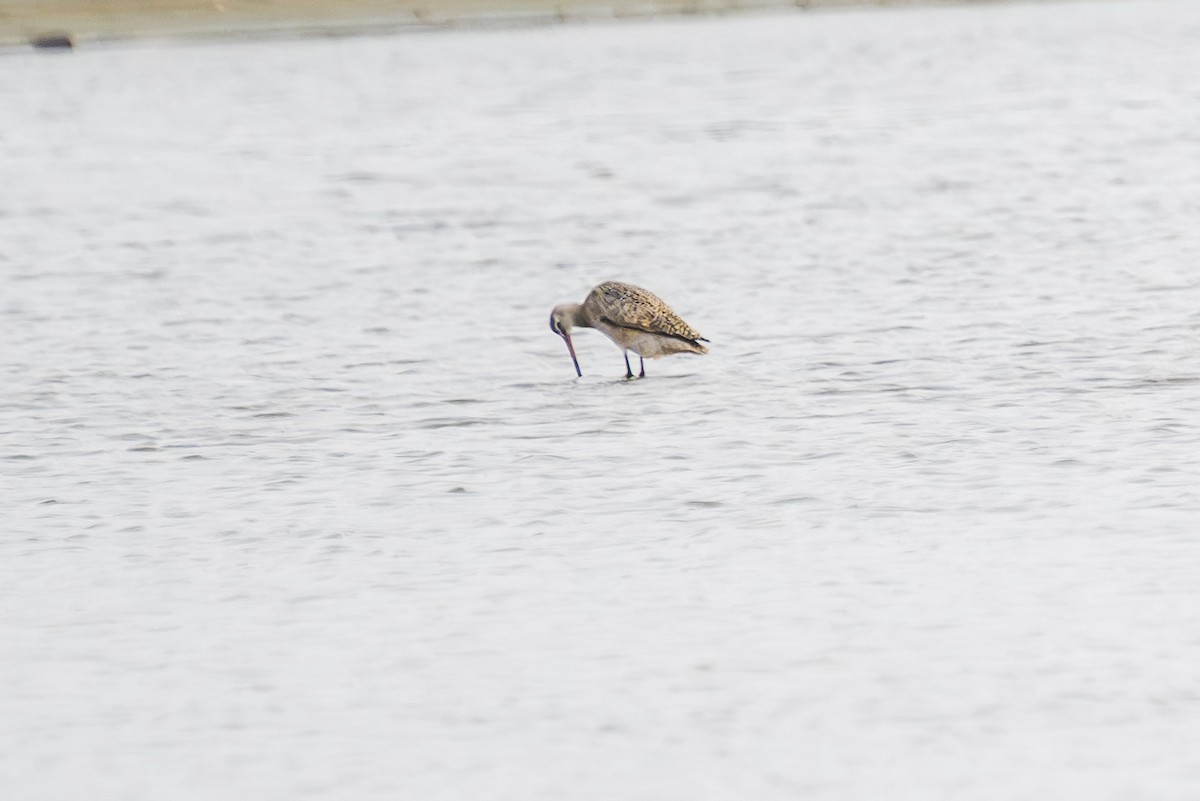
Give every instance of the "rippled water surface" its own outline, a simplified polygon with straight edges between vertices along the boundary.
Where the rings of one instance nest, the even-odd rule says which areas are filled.
[[[756,16],[366,38],[86,48],[70,56],[0,55],[0,376],[0,784],[5,798],[36,799],[1194,799],[1200,783],[1200,348],[1200,4],[1117,2]],[[713,342],[711,355],[648,362],[648,379],[625,382],[620,352],[598,333],[577,333],[583,380],[546,324],[549,309],[612,277],[652,288]]]

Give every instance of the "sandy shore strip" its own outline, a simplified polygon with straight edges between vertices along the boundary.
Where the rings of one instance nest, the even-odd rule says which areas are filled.
[[[0,0],[0,46],[23,45],[39,41],[48,46],[116,39],[252,35],[335,35],[394,29],[463,25],[514,24],[574,19],[595,19],[684,14],[711,14],[774,8],[825,8],[863,6],[889,6],[956,2],[952,0]],[[991,0],[957,0],[961,2],[987,2]]]

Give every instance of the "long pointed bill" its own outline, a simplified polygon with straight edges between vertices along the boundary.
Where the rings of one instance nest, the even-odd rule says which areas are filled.
[[[564,332],[563,336],[569,351],[577,373],[577,377],[582,377],[582,373],[575,353],[570,335]]]

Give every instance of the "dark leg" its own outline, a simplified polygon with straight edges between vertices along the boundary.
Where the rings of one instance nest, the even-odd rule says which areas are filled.
[[[631,369],[629,361],[627,351],[624,355],[627,371],[626,378],[631,380],[634,376]]]
[[[640,367],[640,371],[639,378],[645,378],[644,361],[643,357],[639,356]]]

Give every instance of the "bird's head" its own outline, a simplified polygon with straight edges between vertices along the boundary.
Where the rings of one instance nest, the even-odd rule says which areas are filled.
[[[570,304],[564,304],[553,308],[550,318],[550,327],[553,332],[563,337],[568,337],[572,329],[569,312]]]
[[[574,308],[570,303],[554,307],[550,317],[550,327],[553,332],[563,338],[567,346],[576,370],[578,378],[583,376],[573,347],[571,336]]]

